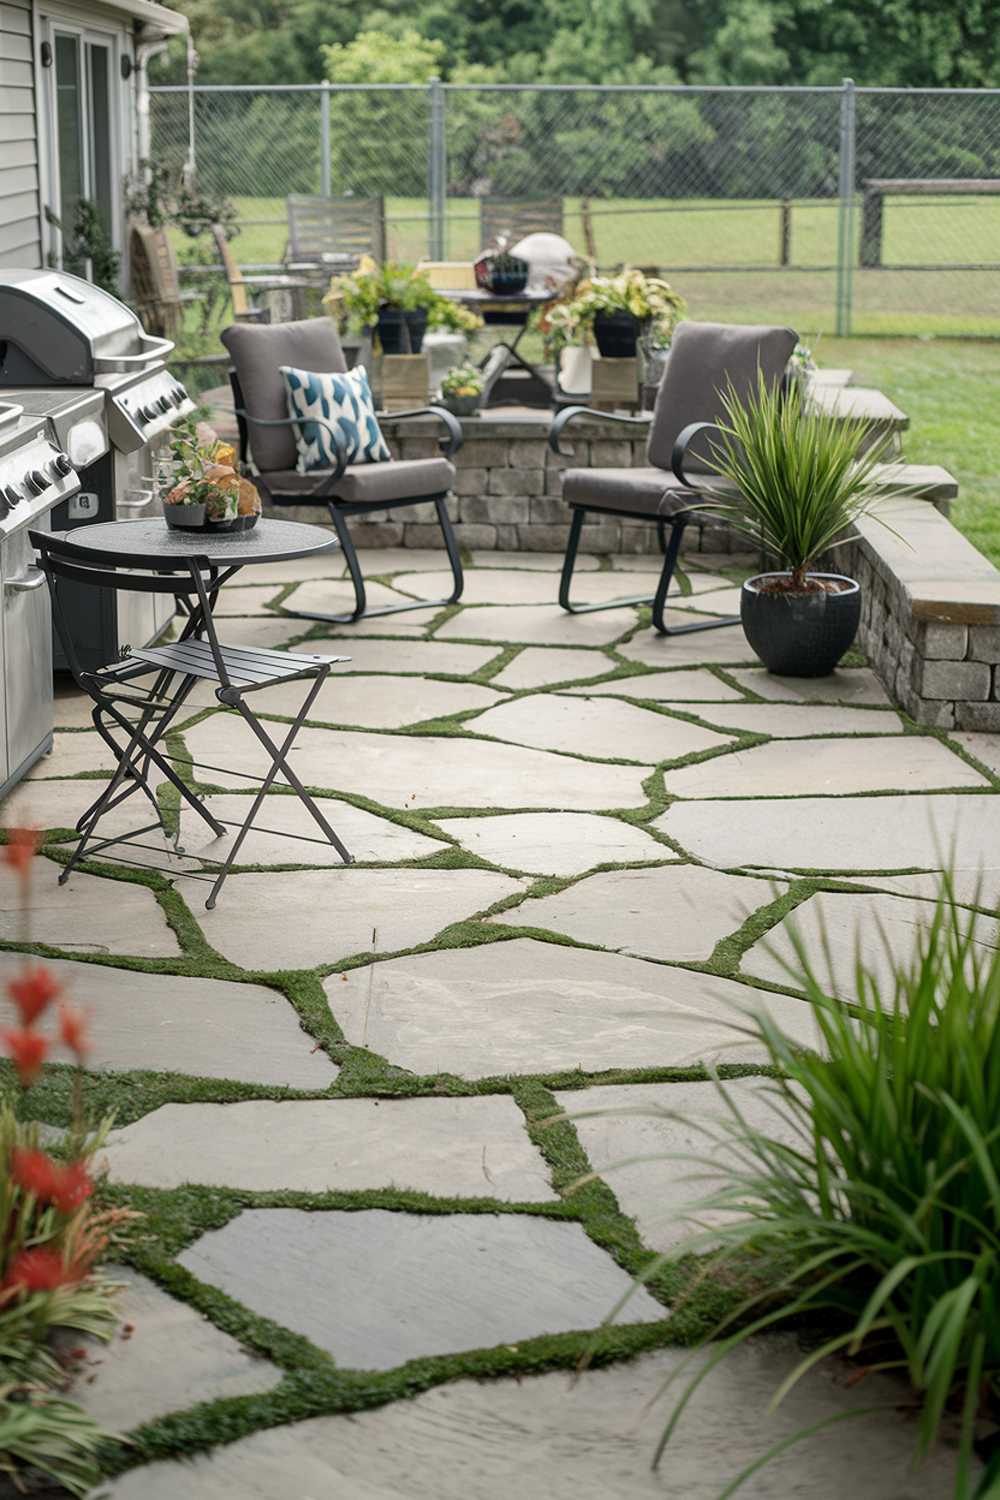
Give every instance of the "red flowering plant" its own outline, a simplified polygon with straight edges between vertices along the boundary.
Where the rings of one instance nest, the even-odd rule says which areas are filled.
[[[0,1049],[13,1067],[14,1088],[0,1084],[0,1472],[16,1479],[27,1468],[44,1471],[72,1493],[83,1496],[98,1478],[93,1454],[105,1435],[83,1411],[53,1393],[66,1388],[70,1374],[58,1360],[53,1334],[59,1328],[108,1339],[115,1328],[114,1286],[94,1269],[130,1213],[94,1204],[95,1162],[111,1121],[89,1131],[83,1103],[82,1074],[90,1049],[85,1016],[70,1000],[53,970],[42,961],[25,957],[4,982],[6,1024],[0,1027]],[[50,1151],[44,1148],[38,1123],[19,1118],[19,1106],[53,1056],[70,1057],[75,1064],[72,1124],[64,1140]],[[31,871],[38,840],[32,829],[13,831],[0,850],[0,858],[19,885],[23,941],[28,941]]]

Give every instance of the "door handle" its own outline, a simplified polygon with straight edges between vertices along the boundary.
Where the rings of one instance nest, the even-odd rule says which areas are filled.
[[[33,567],[21,575],[5,581],[4,589],[14,592],[30,592],[36,590],[45,584],[47,575],[39,569]]]
[[[142,495],[141,492],[134,492],[141,496],[138,498],[131,498],[119,497],[117,503],[119,508],[129,510],[140,510],[150,506],[156,497],[154,491],[150,491],[148,494]]]

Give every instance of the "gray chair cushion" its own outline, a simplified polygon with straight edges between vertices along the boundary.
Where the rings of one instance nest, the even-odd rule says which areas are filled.
[[[262,473],[261,477],[269,493],[277,499],[333,498],[348,503],[370,504],[375,507],[397,500],[418,500],[447,492],[454,482],[455,468],[446,458],[437,458],[393,461],[347,466],[331,492],[322,490],[329,476],[321,471],[304,475],[292,469]]]
[[[770,385],[781,379],[799,337],[791,328],[684,322],[676,328],[655,404],[647,445],[648,463],[669,470],[675,439],[684,428],[693,422],[715,422],[723,419],[724,412],[719,393],[727,388],[727,376],[740,400],[747,398],[756,388],[758,367]],[[692,472],[710,472],[707,460],[710,450],[710,435],[690,447],[686,467]]]
[[[279,370],[282,365],[322,372],[343,372],[347,367],[334,323],[326,317],[293,322],[261,325],[235,324],[222,331],[221,338],[232,359],[243,393],[246,410],[256,417],[268,420],[289,417],[285,382]],[[256,466],[262,471],[292,470],[298,460],[294,427],[256,427],[251,424],[249,430],[250,447]]]
[[[700,498],[690,490],[684,488],[670,471],[655,466],[625,468],[570,469],[564,472],[562,495],[569,505],[619,511],[632,516],[668,519],[698,506]],[[721,492],[731,489],[735,497],[736,489],[717,479],[712,486]]]

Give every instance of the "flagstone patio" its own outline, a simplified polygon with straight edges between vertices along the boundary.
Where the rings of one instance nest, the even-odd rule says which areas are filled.
[[[757,667],[738,627],[662,640],[631,609],[570,619],[555,606],[557,557],[481,553],[460,608],[421,611],[341,629],[280,617],[281,600],[324,609],[347,597],[339,556],[295,570],[250,570],[224,589],[222,639],[347,654],[296,743],[294,762],[358,861],[348,869],[317,843],[299,801],[276,788],[213,912],[202,876],[228,847],[184,815],[180,858],[151,836],[126,865],[111,851],[59,888],[56,863],[109,758],[75,695],[59,695],[57,747],[0,811],[2,827],[29,820],[49,830],[36,881],[30,938],[93,1017],[91,1107],[116,1114],[107,1154],[111,1192],[146,1215],[129,1253],[122,1312],[135,1333],[94,1356],[79,1397],[132,1442],[106,1492],[116,1500],[304,1500],[308,1494],[408,1500],[664,1497],[710,1500],[764,1449],[801,1426],[879,1401],[827,1364],[770,1418],[766,1400],[797,1357],[793,1337],[764,1338],[724,1365],[694,1402],[661,1469],[648,1468],[666,1405],[644,1406],[713,1313],[711,1290],[676,1301],[682,1274],[669,1265],[623,1308],[594,1368],[573,1385],[567,1376],[648,1255],[682,1240],[677,1210],[698,1191],[670,1153],[697,1142],[690,1124],[719,1110],[706,1062],[732,1076],[748,1117],[762,1120],[760,1053],[733,1028],[745,1010],[765,1007],[804,1044],[816,1039],[811,1012],[786,967],[793,921],[818,948],[821,924],[831,936],[832,989],[850,999],[856,932],[873,962],[883,941],[905,953],[932,909],[933,872],[952,859],[960,901],[995,909],[1000,883],[1000,757],[990,736],[919,730],[895,711],[870,670],[852,664],[822,682],[772,678]],[[913,1418],[881,1410],[848,1443],[830,1427],[749,1482],[746,1495],[924,1500],[949,1492],[952,1457],[943,1451],[912,1473]],[[220,818],[237,818],[262,760],[243,723],[201,696],[171,747]],[[379,598],[429,597],[440,591],[440,555],[396,549],[367,557]],[[581,598],[645,587],[647,559],[585,560]],[[677,611],[730,612],[737,572],[694,571]],[[8,874],[0,890],[0,970],[27,944]],[[66,1123],[69,1095],[60,1077],[28,1096],[40,1120]],[[281,718],[294,714],[294,683],[256,706]],[[589,1117],[545,1126],[557,1111]]]

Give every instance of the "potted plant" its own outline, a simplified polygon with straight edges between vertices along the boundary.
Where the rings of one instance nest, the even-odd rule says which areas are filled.
[[[426,274],[409,265],[389,261],[380,266],[371,257],[363,256],[355,273],[333,277],[324,302],[346,326],[358,331],[376,328],[383,354],[420,353],[427,328],[445,328],[464,333],[475,331],[482,324],[477,315],[438,293],[432,286]]]
[[[483,391],[483,379],[481,370],[467,363],[458,366],[448,372],[441,381],[440,387],[442,404],[456,416],[472,416],[478,411]]]
[[[713,508],[784,567],[759,574],[743,583],[740,614],[747,640],[769,670],[780,675],[811,677],[829,674],[853,642],[860,622],[861,590],[857,581],[839,574],[815,571],[818,557],[853,538],[855,523],[888,494],[876,484],[874,470],[883,459],[888,439],[873,441],[869,422],[848,420],[810,405],[798,381],[789,382],[787,392],[759,377],[757,389],[749,399],[739,400],[731,386],[722,398],[726,415],[711,446],[709,465],[740,497],[735,500],[698,485]]]
[[[582,281],[569,296],[550,305],[538,320],[538,325],[546,336],[549,349],[554,352],[592,332],[602,358],[635,357],[640,337],[655,329],[668,339],[686,309],[684,299],[663,279],[644,275],[640,270],[627,268],[614,277],[593,276]]]
[[[260,496],[253,482],[237,473],[235,448],[221,440],[207,423],[189,423],[177,429],[171,443],[170,487],[163,499],[164,518],[170,528],[189,531],[206,529],[247,530],[255,525],[261,510]]]

